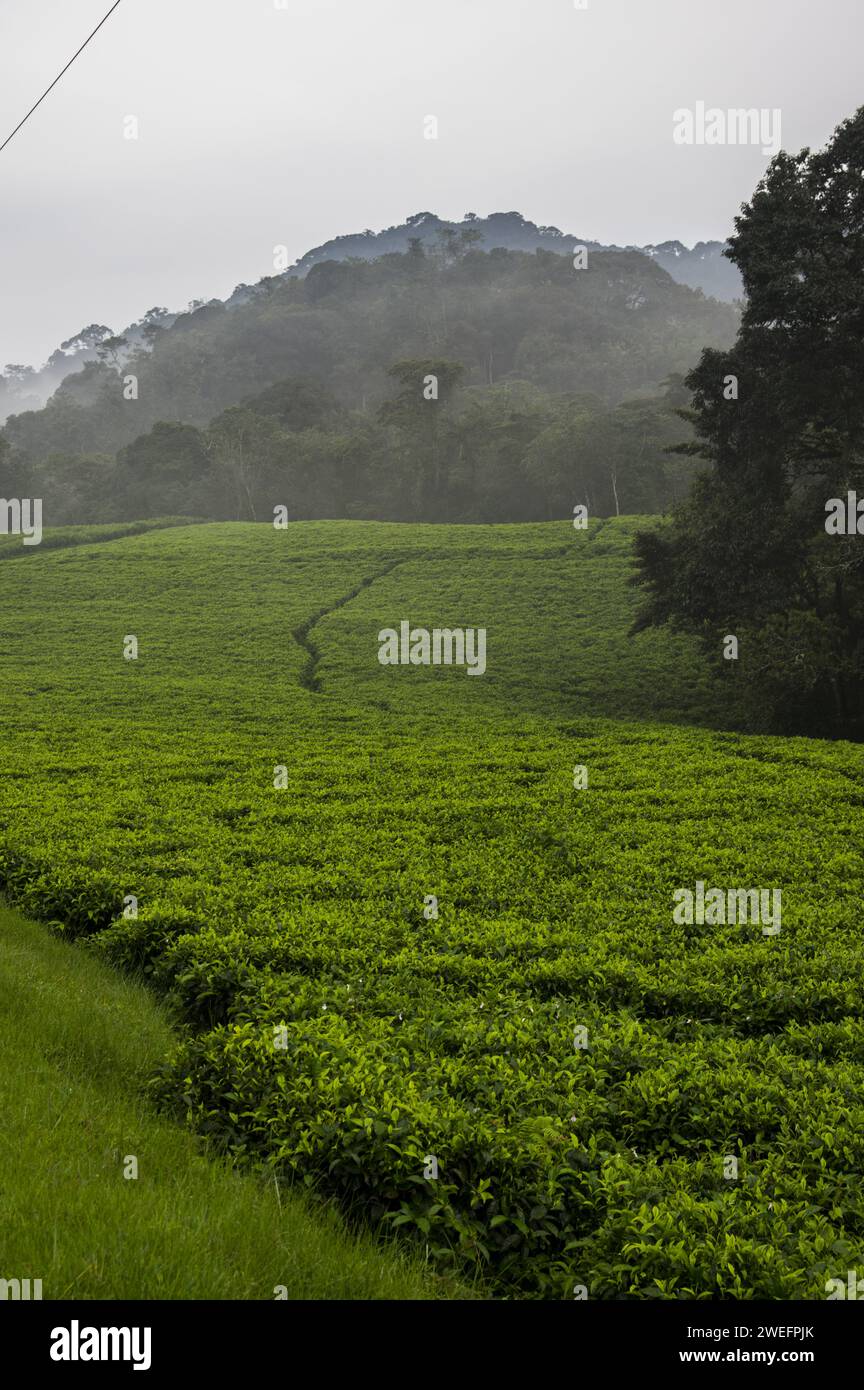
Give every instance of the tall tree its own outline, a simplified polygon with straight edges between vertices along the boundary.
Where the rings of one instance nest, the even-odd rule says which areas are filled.
[[[436,505],[446,490],[449,470],[446,448],[446,434],[441,417],[446,414],[464,370],[462,363],[441,359],[399,361],[391,365],[387,374],[400,383],[402,389],[396,397],[383,403],[379,413],[381,421],[394,427],[404,450],[415,460],[417,514],[436,516]]]
[[[840,126],[823,152],[779,153],[738,219],[728,254],[741,270],[748,298],[738,338],[730,352],[706,350],[686,381],[693,393],[694,449],[712,464],[664,532],[641,535],[637,543],[641,579],[649,596],[636,626],[667,622],[699,634],[708,652],[717,658],[725,634],[739,637],[739,659],[718,664],[740,687],[751,726],[864,738],[864,535],[827,533],[826,506],[851,491],[864,494],[864,107]]]

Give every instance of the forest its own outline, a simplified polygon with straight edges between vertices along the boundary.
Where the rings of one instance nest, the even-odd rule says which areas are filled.
[[[323,261],[303,275],[267,277],[231,308],[215,300],[165,322],[165,310],[149,310],[131,336],[102,336],[97,359],[67,376],[44,409],[12,414],[0,435],[0,481],[4,494],[43,497],[46,525],[95,524],[173,513],[217,520],[271,520],[277,505],[295,519],[329,518],[485,522],[554,519],[581,503],[595,516],[660,512],[686,492],[699,464],[666,451],[690,438],[679,411],[690,398],[681,381],[705,345],[724,350],[734,343],[739,311],[674,281],[656,262],[638,252],[588,252],[582,269],[569,254],[477,249],[470,232],[445,231],[431,248],[413,237],[407,251],[370,260]]]

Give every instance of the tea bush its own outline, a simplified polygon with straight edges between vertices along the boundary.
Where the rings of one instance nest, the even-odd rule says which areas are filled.
[[[181,1036],[152,1084],[165,1104],[232,1154],[338,1196],[350,1212],[418,1240],[441,1269],[479,1270],[500,1296],[568,1298],[579,1283],[595,1298],[812,1298],[860,1255],[864,1212],[856,1176],[864,1156],[861,894],[864,755],[858,746],[729,733],[692,644],[660,632],[627,639],[635,599],[629,589],[631,517],[576,533],[564,523],[518,527],[415,527],[367,523],[183,527],[77,546],[2,570],[10,622],[1,655],[6,696],[0,770],[0,878],[10,898],[120,967],[140,972],[172,1003]],[[382,668],[377,661],[377,631],[408,617],[414,625],[487,626],[489,668],[481,680],[457,668]],[[782,931],[767,937],[758,925],[676,925],[672,893],[696,883],[782,889]],[[139,660],[122,660],[125,633],[138,634]],[[573,765],[588,767],[588,789],[574,790]]]

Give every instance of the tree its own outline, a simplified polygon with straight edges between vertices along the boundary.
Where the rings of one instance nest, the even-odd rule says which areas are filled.
[[[104,325],[90,324],[68,339],[61,343],[60,348],[63,353],[78,353],[84,351],[94,351],[102,342],[111,337],[111,329]]]
[[[461,229],[459,233],[459,245],[462,252],[466,253],[478,245],[484,240],[483,233],[476,228],[470,227]]]
[[[116,369],[119,365],[120,356],[124,348],[128,347],[128,340],[122,336],[110,336],[97,345],[96,352],[99,361],[105,365],[109,365]]]
[[[118,518],[126,520],[169,515],[224,515],[224,506],[214,479],[214,470],[201,432],[189,425],[171,422],[158,422],[153,428],[120,451],[113,488]]]
[[[864,487],[864,131],[864,107],[840,126],[824,152],[779,153],[740,216],[727,254],[740,268],[748,297],[737,340],[729,352],[706,350],[688,378],[697,437],[693,449],[711,465],[665,532],[640,535],[636,545],[641,579],[648,595],[636,626],[667,622],[698,635],[715,658],[725,633],[739,638],[739,661],[718,664],[740,686],[746,718],[752,727],[864,738],[864,536],[826,534],[826,504]]]
[[[164,322],[171,317],[167,308],[160,306],[154,306],[145,313],[138,326],[142,337],[148,347],[152,347],[157,337],[164,331]]]
[[[435,229],[438,243],[436,251],[442,265],[447,266],[457,259],[459,254],[459,238],[455,229],[447,226],[440,226]]]
[[[394,427],[403,449],[407,454],[406,464],[415,470],[417,515],[425,515],[429,507],[434,515],[436,506],[446,489],[447,473],[442,421],[464,371],[463,363],[440,359],[412,360],[397,361],[388,368],[388,374],[403,386],[398,395],[381,406],[378,417],[381,421]]]
[[[251,410],[236,406],[228,409],[212,422],[207,434],[205,447],[209,458],[221,477],[225,495],[230,498],[231,518],[238,520],[258,520],[262,507],[262,482],[271,470],[272,457],[285,439],[274,420],[257,414]],[[276,501],[288,503],[291,499],[279,497]]]
[[[329,419],[332,426],[341,414],[339,404],[327,389],[319,381],[297,377],[281,381],[244,401],[243,405],[260,415],[273,417],[283,430],[297,431],[325,425]]]

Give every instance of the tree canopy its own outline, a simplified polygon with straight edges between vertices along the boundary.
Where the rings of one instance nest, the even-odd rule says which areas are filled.
[[[737,340],[729,350],[707,349],[688,378],[696,443],[684,447],[711,463],[664,532],[639,537],[640,578],[648,594],[638,625],[668,622],[700,635],[709,654],[718,659],[724,635],[738,637],[739,659],[719,662],[725,678],[740,685],[753,727],[861,738],[864,733],[864,533],[834,533],[826,529],[832,501],[864,493],[864,107],[840,126],[824,151],[778,154],[738,219],[728,253],[741,271],[748,296]]]
[[[151,309],[134,331],[117,338],[96,324],[78,334],[98,339],[99,359],[68,376],[45,408],[10,416],[4,431],[14,465],[55,523],[134,519],[186,507],[196,516],[262,518],[278,503],[295,516],[348,516],[461,521],[532,520],[567,514],[582,500],[598,514],[663,509],[677,494],[688,465],[667,459],[663,450],[686,436],[664,384],[688,369],[706,342],[718,349],[732,344],[739,313],[671,280],[652,260],[635,252],[590,252],[587,269],[575,269],[572,257],[548,251],[478,251],[470,229],[372,261],[321,262],[305,276],[271,277],[234,305],[194,305],[168,323],[162,309]],[[423,395],[426,375],[437,378],[435,397]],[[188,468],[179,466],[177,448],[188,448]],[[156,445],[167,449],[160,469]]]

